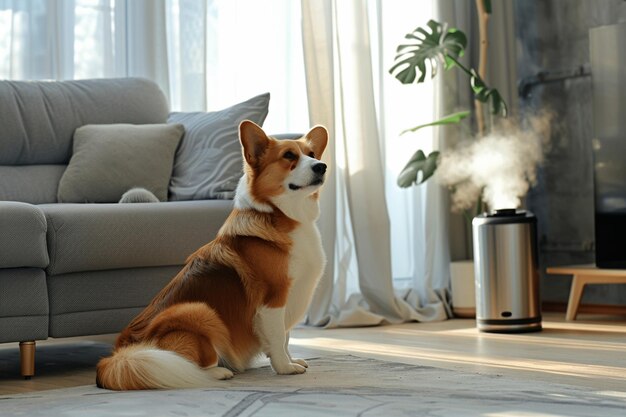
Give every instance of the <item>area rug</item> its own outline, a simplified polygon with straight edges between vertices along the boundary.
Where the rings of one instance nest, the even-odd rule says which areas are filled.
[[[593,392],[582,388],[507,377],[454,371],[427,366],[416,366],[345,355],[309,359],[310,368],[304,375],[276,376],[268,366],[253,369],[228,381],[221,381],[217,388],[162,391],[115,392],[99,389],[93,385],[25,394],[0,396],[0,416],[90,417],[131,416],[198,416],[267,417],[348,416],[483,416],[495,417],[512,416],[625,416],[626,412],[626,396],[613,392]]]

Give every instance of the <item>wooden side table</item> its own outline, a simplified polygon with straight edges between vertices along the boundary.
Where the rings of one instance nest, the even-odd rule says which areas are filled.
[[[626,284],[626,270],[618,269],[600,269],[592,264],[587,265],[582,265],[550,267],[545,271],[549,274],[571,275],[573,276],[566,314],[566,320],[570,321],[575,320],[583,291],[585,285],[590,284]]]

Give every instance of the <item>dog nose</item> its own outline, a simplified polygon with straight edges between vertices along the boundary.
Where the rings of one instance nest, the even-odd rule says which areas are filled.
[[[325,173],[327,168],[327,165],[323,163],[318,163],[312,166],[313,173],[314,172],[317,174],[321,175]]]

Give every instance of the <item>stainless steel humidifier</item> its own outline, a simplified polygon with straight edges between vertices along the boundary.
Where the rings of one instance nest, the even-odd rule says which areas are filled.
[[[536,246],[537,226],[536,217],[528,211],[512,209],[503,209],[479,215],[472,220],[473,231],[477,326],[480,331],[489,332],[504,332],[509,333],[537,331],[541,330],[541,318],[539,296],[539,280],[537,250]]]

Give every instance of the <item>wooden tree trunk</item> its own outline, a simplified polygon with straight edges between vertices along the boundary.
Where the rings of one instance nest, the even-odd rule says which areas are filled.
[[[484,0],[476,0],[476,7],[478,12],[479,34],[479,59],[478,74],[485,81],[486,75],[488,51],[488,27],[489,13],[486,12],[484,5]],[[477,100],[474,101],[475,107],[479,137],[483,137],[486,133],[484,111],[483,103]]]

